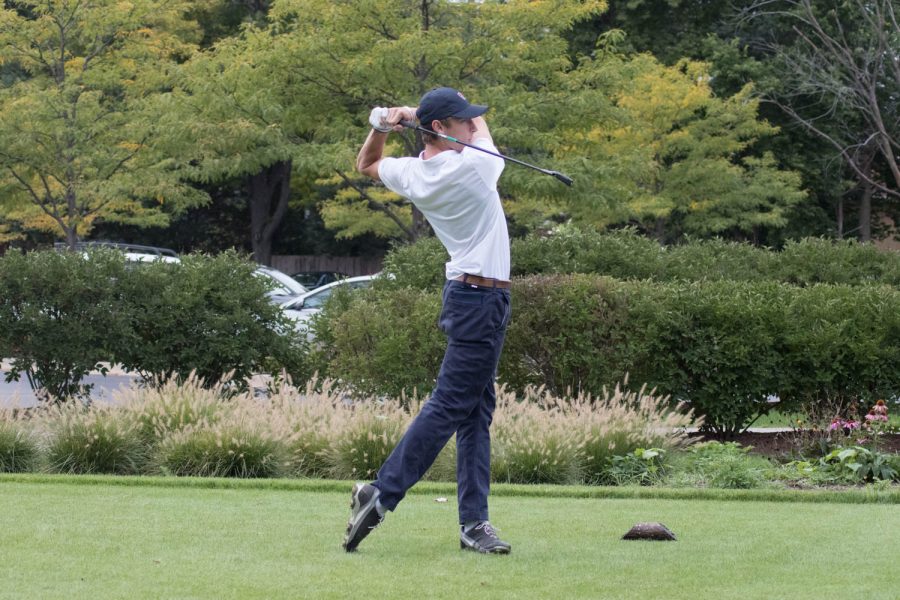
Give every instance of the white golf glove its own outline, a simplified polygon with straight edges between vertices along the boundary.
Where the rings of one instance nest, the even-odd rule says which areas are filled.
[[[379,132],[388,133],[392,131],[393,127],[385,122],[389,113],[389,109],[385,107],[374,107],[369,116],[369,121],[372,128]]]

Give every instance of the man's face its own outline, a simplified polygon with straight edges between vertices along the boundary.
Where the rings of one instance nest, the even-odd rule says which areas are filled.
[[[468,144],[472,143],[472,137],[477,129],[472,119],[459,119],[451,117],[445,120],[445,126],[442,122],[443,131],[438,131]],[[459,152],[463,150],[464,146],[456,143],[447,141],[448,147],[453,150]]]

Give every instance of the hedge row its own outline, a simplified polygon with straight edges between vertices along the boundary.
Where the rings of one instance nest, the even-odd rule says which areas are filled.
[[[788,242],[780,252],[745,244],[716,240],[699,241],[666,247],[631,230],[602,233],[565,228],[549,236],[531,236],[511,241],[512,275],[592,273],[623,279],[667,281],[775,281],[805,286],[821,283],[856,285],[875,283],[900,287],[900,253],[880,251],[870,244],[814,238]],[[413,245],[397,248],[385,260],[385,271],[394,275],[393,286],[435,290],[442,285],[446,253],[436,239],[430,238]]]
[[[512,319],[499,371],[499,380],[517,390],[534,383],[562,395],[569,389],[597,393],[629,376],[634,386],[646,384],[678,400],[688,401],[711,429],[720,432],[735,432],[770,409],[769,395],[779,395],[782,410],[802,409],[804,404],[851,399],[864,403],[900,395],[900,291],[888,286],[815,285],[804,288],[776,282],[681,282],[623,281],[595,275],[545,275],[514,279]],[[318,328],[329,342],[319,357],[331,377],[338,377],[367,393],[398,395],[403,389],[431,390],[445,343],[435,324],[441,306],[438,292],[376,288],[327,310]]]
[[[127,263],[122,253],[108,248],[84,253],[31,252],[25,255],[11,252],[0,258],[0,357],[13,359],[9,378],[25,373],[34,385],[58,400],[87,393],[82,378],[105,362],[118,363],[147,377],[194,371],[208,381],[215,381],[230,371],[237,383],[258,370],[285,368],[295,372],[303,356],[301,341],[280,333],[293,331],[280,309],[266,299],[266,283],[253,275],[254,264],[230,251],[215,257],[196,255],[185,256],[180,263]]]

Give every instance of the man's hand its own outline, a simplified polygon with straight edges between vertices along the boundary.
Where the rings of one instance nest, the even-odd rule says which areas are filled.
[[[403,126],[399,124],[402,121],[415,121],[416,117],[415,113],[416,109],[412,107],[394,107],[390,108],[380,107],[374,107],[370,113],[369,120],[370,124],[374,130],[383,133],[388,133],[392,131],[403,131]]]

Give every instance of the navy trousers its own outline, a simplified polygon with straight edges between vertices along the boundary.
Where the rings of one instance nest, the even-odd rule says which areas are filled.
[[[456,281],[447,281],[443,290],[443,306],[438,325],[448,338],[448,345],[432,396],[426,401],[397,446],[382,466],[373,485],[381,491],[379,502],[389,510],[394,510],[406,493],[425,473],[455,432],[457,436],[457,473],[459,516],[460,522],[488,519],[488,497],[490,481],[490,427],[496,399],[494,387],[496,372],[511,312],[509,289],[476,287]]]

